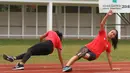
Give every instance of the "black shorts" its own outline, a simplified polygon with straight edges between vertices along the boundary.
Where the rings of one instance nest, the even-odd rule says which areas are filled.
[[[85,56],[87,52],[89,54],[90,56],[90,58],[89,56],[88,61],[91,61],[96,59],[96,55],[92,52],[86,47],[82,47],[78,52],[76,55],[80,58],[79,59]]]
[[[47,41],[40,42],[34,45],[27,50],[33,54],[31,55],[47,55],[52,53],[53,51],[53,44],[51,40],[45,40]]]

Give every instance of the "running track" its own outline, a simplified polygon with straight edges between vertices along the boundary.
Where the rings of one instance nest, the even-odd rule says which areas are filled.
[[[121,70],[119,71],[111,71],[109,67],[108,63],[94,62],[77,62],[79,63],[75,63],[72,67],[73,67],[73,71],[68,73],[130,73],[130,62],[117,62],[113,63],[113,66],[117,68],[121,68]],[[12,67],[15,65],[5,64],[1,64],[0,67],[0,73],[63,73],[59,64],[26,64],[25,66],[25,70],[18,70],[16,71],[12,70]]]

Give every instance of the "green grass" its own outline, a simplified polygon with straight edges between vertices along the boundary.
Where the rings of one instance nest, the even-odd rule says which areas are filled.
[[[0,63],[7,64],[12,64],[8,62],[3,60],[1,55],[4,53],[10,55],[15,56],[20,54],[26,52],[26,50],[34,44],[40,41],[36,39],[28,39],[24,40],[20,39],[1,39],[0,42]],[[69,60],[72,56],[76,54],[79,49],[86,44],[92,40],[79,40],[65,39],[67,40],[63,40],[63,58],[65,62]],[[118,45],[118,49],[114,50],[112,50],[112,53],[113,61],[130,61],[129,53],[130,51],[130,45],[129,45],[130,43],[129,42],[130,40],[120,40]],[[54,53],[48,56],[32,56],[32,58],[31,58],[26,62],[29,63],[59,63],[59,62],[56,50],[55,49]],[[107,61],[106,54],[104,53],[96,60],[94,61]],[[80,62],[87,62],[87,60],[82,59],[80,60],[78,61]],[[15,63],[18,61],[13,62]]]

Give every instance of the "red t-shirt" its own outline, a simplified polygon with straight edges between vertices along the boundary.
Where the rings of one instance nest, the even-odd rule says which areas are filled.
[[[111,43],[107,40],[107,36],[105,30],[100,30],[97,37],[91,42],[85,45],[90,51],[96,54],[96,58],[98,58],[102,52],[104,52],[106,49],[106,52],[110,53],[111,51]]]
[[[47,36],[44,38],[47,40],[51,40],[53,44],[54,48],[56,48],[62,50],[62,45],[59,37],[55,31],[49,31],[43,35]]]

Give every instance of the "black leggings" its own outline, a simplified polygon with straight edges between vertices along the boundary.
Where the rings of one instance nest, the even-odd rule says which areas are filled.
[[[89,56],[88,61],[91,61],[96,59],[96,55],[92,52],[86,47],[85,46],[81,48],[76,55],[80,58],[79,59],[85,56],[87,52],[89,54],[90,56],[90,58]]]
[[[26,63],[26,62],[31,56],[42,55],[47,55],[52,53],[53,51],[53,45],[52,41],[48,40],[46,40],[46,41],[38,43],[29,48],[26,53],[21,54],[17,56],[16,55],[16,60],[22,59],[22,61],[20,62]]]

